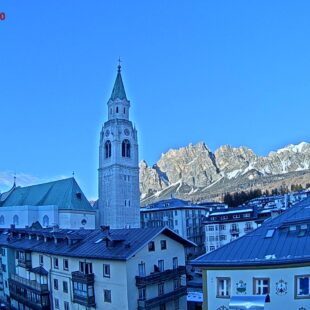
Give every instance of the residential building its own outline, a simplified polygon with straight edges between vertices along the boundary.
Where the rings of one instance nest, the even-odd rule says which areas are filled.
[[[135,228],[140,227],[140,202],[139,179],[138,152],[138,146],[137,131],[130,120],[129,116],[130,102],[127,98],[121,75],[121,67],[119,64],[117,75],[111,96],[108,102],[108,119],[103,126],[100,135],[99,158],[99,195],[98,206],[100,215],[98,220],[101,225],[108,225],[112,228]]]
[[[186,297],[185,260],[184,247],[194,245],[167,228],[141,229],[143,228],[113,230],[106,227],[94,230],[36,229],[32,228],[22,229],[13,228],[1,232],[0,241],[4,288],[0,290],[5,297],[4,301],[14,309],[120,309],[186,309]]]
[[[193,255],[197,256],[205,253],[204,244],[204,226],[202,225],[202,221],[208,210],[206,207],[197,205],[190,202],[174,198],[167,200],[159,201],[141,208],[141,227],[149,228],[158,227],[163,227],[167,226],[181,236],[195,243],[198,246],[188,250],[189,259]]]
[[[74,178],[60,180],[26,187],[13,186],[11,190],[0,195],[0,228],[8,228],[13,224],[17,228],[29,226],[36,222],[43,227],[57,226],[70,229],[78,229],[82,227],[86,229],[94,229],[96,222],[96,212],[92,207],[88,201]]]
[[[266,310],[281,309],[293,309],[304,310],[309,308],[310,288],[310,200],[309,197],[274,218],[268,219],[257,229],[210,253],[203,255],[192,262],[193,266],[202,269],[204,298],[203,309],[221,310],[230,309],[247,304],[248,308],[256,302],[261,296]]]
[[[258,227],[267,219],[278,215],[288,208],[308,197],[309,192],[303,191],[283,195],[271,196],[264,196],[253,199],[238,207],[232,208],[227,207],[220,209],[210,208],[203,222],[205,226],[205,244],[206,254],[250,232]]]

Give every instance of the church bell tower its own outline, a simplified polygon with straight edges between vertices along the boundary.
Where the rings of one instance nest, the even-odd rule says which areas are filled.
[[[136,228],[140,227],[140,202],[139,181],[138,148],[137,131],[129,119],[130,101],[127,99],[121,73],[121,67],[119,63],[116,78],[110,99],[107,104],[108,108],[108,119],[104,124],[100,134],[99,159],[99,224],[109,226],[114,229],[123,228]]]

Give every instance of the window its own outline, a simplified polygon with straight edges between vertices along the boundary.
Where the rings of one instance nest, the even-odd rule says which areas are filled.
[[[104,302],[108,302],[111,303],[111,290],[104,290]]]
[[[222,241],[226,240],[226,235],[220,235],[219,238],[220,236],[220,241]]]
[[[110,265],[108,264],[103,264],[103,277],[107,277],[110,278]]]
[[[160,304],[159,310],[166,310],[166,304]]]
[[[152,241],[148,243],[148,251],[155,251],[155,245],[154,241]]]
[[[310,275],[297,275],[299,276],[295,276],[295,298],[309,298],[310,296]]]
[[[63,281],[63,291],[64,293],[68,293],[68,282],[67,281]]]
[[[2,271],[5,272],[6,272],[6,265],[2,264]]]
[[[175,310],[179,310],[180,308],[179,303],[179,299],[175,299],[174,303],[175,307]]]
[[[4,225],[4,217],[2,214],[0,217],[0,225]]]
[[[80,272],[84,273],[85,274],[92,274],[92,263],[80,262],[79,263]]]
[[[142,263],[138,264],[139,276],[144,276],[146,275],[145,268],[145,264],[144,262],[140,262]]]
[[[57,290],[58,290],[58,279],[55,279],[53,280],[54,284],[54,289]]]
[[[240,215],[238,214],[234,215],[233,216],[234,219],[240,218]]]
[[[230,296],[231,285],[231,281],[230,278],[217,278],[217,298],[229,298]]]
[[[178,267],[178,257],[173,257],[173,269],[177,269]]]
[[[58,260],[59,259],[54,257],[53,260],[54,264],[54,268],[57,269],[59,268]]]
[[[58,309],[59,309],[59,299],[55,298],[54,303],[55,301],[55,308]]]
[[[7,255],[6,254],[5,248],[1,248],[1,255],[3,256]]]
[[[143,288],[139,288],[139,300],[145,300],[146,298],[146,287],[141,287]]]
[[[117,106],[116,108],[116,113],[120,112],[119,111],[119,108]]]
[[[69,302],[65,301],[64,302],[64,310],[69,310]]]
[[[163,272],[164,270],[164,260],[158,260],[158,267],[160,272]]]
[[[40,253],[39,258],[39,264],[42,266],[44,262],[43,254],[42,256]]]
[[[275,231],[275,229],[269,229],[266,234],[265,238],[271,238],[273,235]]]
[[[210,246],[210,251],[211,251],[215,250],[215,246]]]
[[[13,223],[14,225],[18,225],[19,223],[19,219],[18,215],[14,215],[13,219]]]
[[[126,113],[126,109],[124,107],[123,109],[123,113],[125,114]]]
[[[43,218],[43,226],[45,227],[49,226],[49,218],[46,214]]]
[[[126,157],[130,158],[130,147],[131,147],[130,143],[128,139],[124,139],[126,140],[123,140],[122,145],[122,157]]]
[[[111,144],[110,140],[107,140],[105,143],[105,158],[110,158],[111,156]]]
[[[176,278],[178,279],[174,279],[174,290],[177,290],[180,286],[180,278]]]
[[[270,282],[269,278],[253,278],[253,294],[258,295],[264,295],[269,294],[270,290]]]
[[[226,228],[225,224],[220,224],[220,230],[225,230]]]
[[[164,283],[160,283],[159,285],[158,283],[158,296],[160,296],[164,294]]]
[[[209,226],[208,229],[210,231],[214,231],[214,226]]]
[[[178,223],[178,220],[175,220],[175,224],[177,227]]]
[[[167,244],[166,240],[161,240],[160,242],[161,246],[161,250],[163,250],[167,249]]]
[[[94,289],[93,285],[79,282],[74,281],[73,284],[73,294],[77,296],[85,299],[86,298],[93,297],[94,295]]]
[[[64,270],[68,270],[69,268],[69,266],[68,259],[63,259],[63,268]]]

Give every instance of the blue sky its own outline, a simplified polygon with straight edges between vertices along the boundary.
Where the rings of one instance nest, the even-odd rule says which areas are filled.
[[[7,18],[0,22],[0,190],[7,189],[15,170],[21,184],[49,180],[71,175],[73,170],[81,187],[89,198],[97,197],[98,142],[100,129],[107,116],[107,101],[111,93],[116,73],[117,60],[119,56],[123,59],[123,78],[127,94],[132,103],[131,116],[138,129],[140,145],[140,157],[152,165],[169,149],[204,141],[212,151],[224,144],[235,146],[246,145],[262,156],[289,143],[309,142],[310,88],[310,1],[246,1],[205,1],[159,0],[155,1],[47,0],[0,0],[0,12],[5,12]]]

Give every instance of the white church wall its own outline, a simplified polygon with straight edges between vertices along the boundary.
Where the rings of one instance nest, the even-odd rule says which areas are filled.
[[[75,229],[79,229],[82,227],[86,229],[95,229],[96,223],[96,211],[85,211],[63,210],[59,210],[59,227],[62,228]]]

